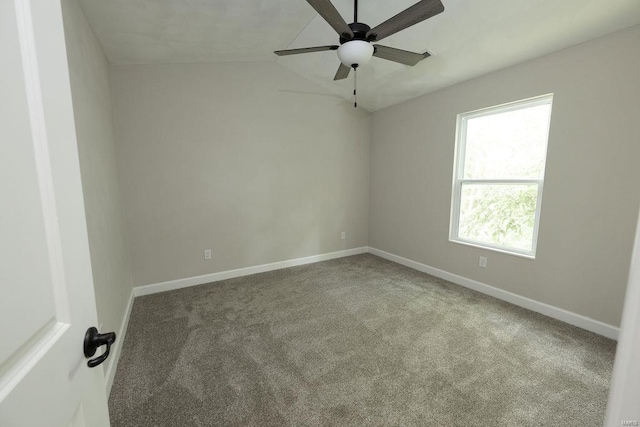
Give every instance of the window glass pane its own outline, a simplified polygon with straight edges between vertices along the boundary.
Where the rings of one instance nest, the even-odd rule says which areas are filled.
[[[538,184],[494,184],[490,185],[478,184],[463,184],[461,190],[459,225],[458,234],[460,238],[527,251],[532,251],[533,235],[538,188]]]
[[[535,106],[468,119],[466,126],[466,139],[464,161],[464,179],[543,179],[548,133],[549,115],[552,108],[549,104]]]

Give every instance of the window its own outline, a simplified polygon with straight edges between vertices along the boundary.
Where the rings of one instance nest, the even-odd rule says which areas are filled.
[[[540,212],[552,100],[552,94],[458,115],[450,237],[451,241],[529,257],[535,257],[537,235]]]

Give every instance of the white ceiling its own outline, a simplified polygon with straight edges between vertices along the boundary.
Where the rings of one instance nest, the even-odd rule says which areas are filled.
[[[358,105],[374,111],[461,81],[518,63],[640,23],[640,0],[442,0],[446,9],[443,13],[383,40],[381,44],[418,52],[430,51],[434,56],[411,67],[375,58],[358,70]],[[303,0],[82,0],[83,9],[110,62],[116,64],[135,64],[248,61],[275,61],[323,87],[328,92],[350,99],[353,87],[353,78],[337,82],[332,80],[339,64],[335,51],[280,57],[273,54],[273,50],[333,44],[338,44],[336,32]],[[410,6],[418,0],[359,0],[359,21],[374,26]],[[332,0],[347,22],[352,22],[353,0]]]

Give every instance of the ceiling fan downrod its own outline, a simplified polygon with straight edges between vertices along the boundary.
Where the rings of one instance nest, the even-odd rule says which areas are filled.
[[[357,23],[358,21],[357,15],[358,7],[358,0],[354,0],[354,23]]]

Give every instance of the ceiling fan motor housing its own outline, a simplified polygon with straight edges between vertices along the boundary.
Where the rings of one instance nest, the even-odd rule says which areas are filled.
[[[356,22],[356,23],[347,24],[351,29],[354,35],[354,38],[345,37],[345,34],[341,35],[339,40],[341,45],[347,42],[353,40],[358,40],[371,41],[376,39],[374,37],[370,40],[367,39],[367,33],[371,28],[367,25],[363,23]]]

